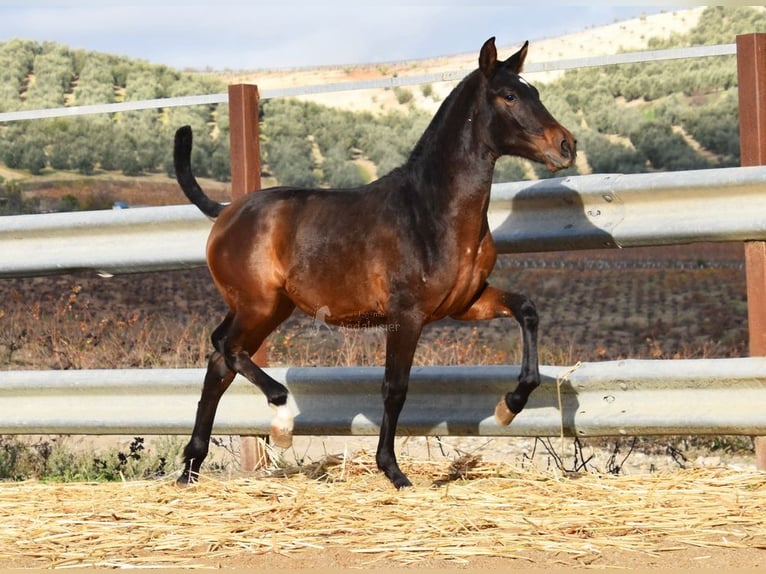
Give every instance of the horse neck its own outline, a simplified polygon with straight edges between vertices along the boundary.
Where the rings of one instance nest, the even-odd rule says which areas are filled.
[[[461,211],[469,205],[486,207],[488,200],[496,157],[485,144],[480,135],[483,120],[481,103],[476,96],[481,79],[477,71],[461,82],[445,100],[414,149],[405,167],[412,179],[416,192],[432,210]]]

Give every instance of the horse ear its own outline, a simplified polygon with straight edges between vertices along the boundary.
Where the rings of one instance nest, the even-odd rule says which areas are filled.
[[[504,62],[504,65],[510,68],[514,73],[519,74],[522,72],[523,67],[527,54],[529,42],[525,40],[525,42],[521,49],[510,57]]]
[[[497,62],[497,51],[495,45],[495,37],[491,37],[482,46],[479,58],[479,67],[485,77],[490,78],[494,76],[495,69]]]

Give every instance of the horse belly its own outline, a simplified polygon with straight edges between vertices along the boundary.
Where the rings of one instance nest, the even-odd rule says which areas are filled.
[[[313,315],[323,308],[327,314],[326,322],[336,324],[367,323],[371,321],[384,322],[388,313],[392,276],[401,265],[400,258],[397,254],[401,252],[393,231],[384,225],[376,225],[373,219],[365,229],[358,226],[359,217],[352,220],[345,219],[344,225],[339,225],[341,217],[337,215],[333,223],[323,219],[319,225],[296,237],[289,250],[289,264],[284,284],[286,293],[304,312]]]
[[[351,272],[343,273],[325,269],[321,272],[313,273],[309,270],[302,270],[291,273],[287,278],[284,288],[288,296],[302,311],[313,317],[319,317],[328,324],[349,326],[351,327],[382,324],[386,320],[388,308],[388,291],[381,277],[356,275]]]

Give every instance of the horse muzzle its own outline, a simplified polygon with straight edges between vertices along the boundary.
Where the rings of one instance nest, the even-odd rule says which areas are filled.
[[[545,135],[545,139],[547,144],[546,148],[543,152],[545,159],[545,163],[549,170],[553,172],[570,167],[575,163],[577,152],[576,153],[577,142],[571,133],[563,127],[559,127],[558,129],[547,131]]]

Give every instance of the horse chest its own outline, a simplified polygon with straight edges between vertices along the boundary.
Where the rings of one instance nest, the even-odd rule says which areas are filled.
[[[460,312],[471,304],[475,297],[483,288],[494,266],[496,259],[496,251],[491,237],[488,232],[479,243],[462,247],[455,258],[453,264],[444,272],[439,283],[433,285],[434,290],[440,290],[440,296],[433,299],[441,301],[432,313],[433,321]]]

